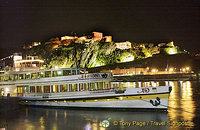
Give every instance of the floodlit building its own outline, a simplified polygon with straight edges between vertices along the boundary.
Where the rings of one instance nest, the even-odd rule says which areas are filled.
[[[112,42],[112,36],[104,36],[105,42]]]
[[[62,38],[61,36],[61,41],[64,40],[74,40],[78,38],[77,36],[63,36]]]
[[[95,40],[99,40],[99,41],[103,39],[103,33],[99,32],[93,32],[94,36],[93,39]]]
[[[121,42],[115,43],[117,48],[120,49],[130,49],[131,47],[131,42],[127,41],[125,42]]]
[[[150,68],[137,68],[133,67],[127,68],[122,68],[116,67],[115,69],[109,70],[104,69],[100,72],[110,72],[114,75],[136,75],[147,74],[149,69]]]

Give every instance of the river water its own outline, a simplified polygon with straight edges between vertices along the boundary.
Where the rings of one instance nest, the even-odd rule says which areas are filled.
[[[108,109],[104,110],[98,109],[99,110],[91,109],[88,110],[86,109],[53,108],[29,107],[15,105],[11,110],[5,107],[6,111],[0,111],[0,130],[64,130],[103,130],[134,129],[138,130],[142,129],[151,130],[158,130],[191,129],[200,129],[200,87],[200,82],[182,81],[166,81],[164,82],[127,82],[121,83],[122,86],[129,87],[160,86],[164,85],[168,85],[172,86],[172,91],[170,95],[169,106],[168,111],[156,111],[158,112],[146,111],[118,110]]]

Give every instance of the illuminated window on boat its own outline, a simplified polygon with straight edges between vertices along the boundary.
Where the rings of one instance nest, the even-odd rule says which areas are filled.
[[[4,96],[4,88],[0,88],[0,96]]]
[[[77,91],[78,89],[78,85],[76,84],[72,84],[72,88],[71,91]]]
[[[110,86],[109,82],[105,82],[104,85],[105,90],[106,89],[110,89],[111,88],[111,84]]]
[[[76,75],[76,70],[72,70],[72,75]]]
[[[42,93],[43,91],[43,86],[37,86],[37,93]]]
[[[31,79],[33,79],[37,78],[37,77],[36,73],[31,73]]]
[[[99,90],[103,90],[103,82],[99,82],[98,84],[98,88]]]
[[[63,76],[63,71],[61,70],[57,70],[59,71],[53,71],[53,77],[59,76]]]
[[[19,74],[19,79],[24,79],[24,74]]]
[[[4,81],[7,81],[8,79],[8,75],[5,75],[4,77]]]
[[[30,73],[26,73],[25,75],[25,79],[30,79],[31,78],[30,75],[31,77]]]
[[[51,71],[46,71],[45,73],[45,77],[51,77]]]
[[[44,76],[44,72],[38,72],[38,78],[43,78]]]
[[[27,62],[26,65],[27,67],[31,67],[31,63],[29,62]]]
[[[95,83],[90,83],[90,90],[93,91],[95,90]]]
[[[88,83],[84,83],[84,90],[88,91],[89,89],[89,84]]]
[[[26,66],[26,64],[25,63],[21,63],[20,65],[25,68]]]
[[[14,80],[18,80],[18,74],[14,74]]]
[[[25,93],[29,93],[29,87],[27,86],[24,87]]]
[[[70,93],[71,90],[72,92],[72,84],[69,84],[69,89],[68,87]]]
[[[63,70],[63,74],[64,76],[71,75],[71,70]]]
[[[58,70],[57,72],[57,76],[63,76],[63,71],[62,70]]]
[[[44,93],[50,93],[50,86],[44,86]]]
[[[32,63],[32,67],[39,67],[39,62],[35,62],[37,61],[33,62]]]
[[[35,93],[35,86],[30,86],[30,93]]]
[[[80,91],[84,91],[84,84],[82,83],[80,83]]]
[[[60,85],[61,89],[60,91],[63,92],[67,92],[68,90],[68,84],[64,84],[66,85]]]
[[[56,77],[57,75],[57,71],[53,71],[53,77]]]
[[[13,80],[14,79],[14,75],[9,74],[11,75],[9,75],[9,80]]]
[[[58,87],[60,86],[56,85],[52,85],[52,92],[54,93],[58,92]]]
[[[23,92],[23,87],[19,86],[17,86],[17,92],[18,96],[22,96]]]
[[[4,80],[4,76],[3,75],[1,79],[2,79],[3,82]]]

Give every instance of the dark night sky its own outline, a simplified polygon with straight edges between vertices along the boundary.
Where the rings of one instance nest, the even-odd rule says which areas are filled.
[[[0,58],[7,56],[19,50],[23,44],[35,41],[44,41],[54,37],[69,34],[73,31],[80,34],[92,31],[102,31],[113,36],[114,41],[124,41],[128,40],[134,42],[163,42],[174,41],[176,46],[177,45],[184,49],[191,51],[200,51],[200,0],[72,0],[18,0],[0,0]]]

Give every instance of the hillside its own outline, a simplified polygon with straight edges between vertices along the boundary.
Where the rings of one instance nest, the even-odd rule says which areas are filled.
[[[154,56],[153,55],[162,53],[167,54],[171,48],[172,52],[178,53],[178,48],[172,45],[170,46],[171,43],[162,45],[163,46],[158,46],[158,44],[152,44],[154,43],[146,44],[139,44],[127,42],[108,42],[93,40],[89,40],[91,41],[83,41],[79,43],[75,42],[77,41],[72,41],[66,45],[67,44],[59,44],[64,41],[62,41],[42,43],[42,44],[28,48],[25,49],[23,54],[26,55],[36,55],[40,58],[45,60],[45,66],[49,68],[56,67],[54,66],[61,67],[74,67],[76,66],[84,68],[89,68],[109,65],[110,64],[121,63],[133,61],[139,59],[144,59],[150,57]],[[132,47],[127,47],[128,45]]]
[[[127,69],[132,67],[139,68],[148,68],[146,67],[152,68],[156,68],[160,71],[165,71],[166,67],[171,68],[171,67],[176,69],[176,71],[178,71],[183,68],[188,67],[189,67],[195,72],[199,72],[200,70],[198,65],[200,65],[200,61],[197,57],[189,55],[190,54],[182,54],[168,55],[158,54],[160,55],[155,55],[152,57],[147,58],[143,59],[139,59],[129,62],[112,64],[104,66],[91,68],[90,67],[89,72],[99,72],[104,69],[105,70],[113,70],[116,68]]]

